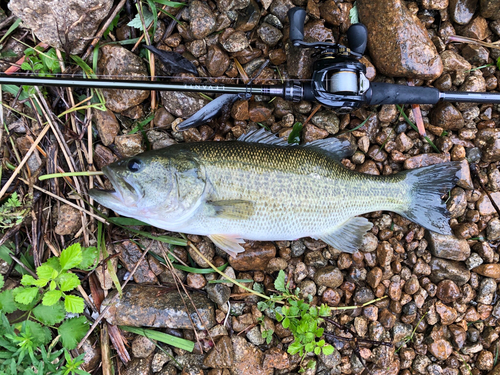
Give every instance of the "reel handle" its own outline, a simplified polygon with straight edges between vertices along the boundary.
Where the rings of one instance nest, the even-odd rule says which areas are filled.
[[[348,44],[351,51],[358,53],[361,55],[363,55],[366,49],[368,36],[368,32],[366,26],[360,23],[357,23],[350,26],[347,32]]]
[[[302,8],[298,7],[293,7],[288,12],[288,16],[290,25],[289,26],[289,37],[292,42],[294,46],[298,47],[304,38],[304,23],[306,15],[306,11]]]

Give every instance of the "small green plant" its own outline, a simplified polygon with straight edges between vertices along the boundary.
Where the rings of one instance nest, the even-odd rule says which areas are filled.
[[[275,313],[276,319],[282,323],[283,327],[290,330],[294,336],[294,340],[289,346],[287,352],[292,355],[299,353],[302,363],[307,353],[330,355],[334,350],[333,345],[327,344],[323,338],[324,329],[318,326],[325,320],[321,319],[331,315],[331,309],[325,304],[318,307],[306,302],[299,298],[300,289],[296,288],[292,293],[285,281],[285,272],[281,270],[276,279],[274,285],[276,290],[282,293],[281,295],[273,295],[269,300],[258,302],[258,307],[261,311],[270,310]],[[268,344],[272,341],[273,330],[263,330],[262,335]],[[315,364],[314,360],[307,363],[307,368],[313,368]],[[284,303],[284,306],[278,306],[277,303]],[[305,371],[302,367],[301,372]]]
[[[88,269],[93,263],[97,256],[97,250],[94,246],[83,250],[78,242],[63,250],[59,258],[53,257],[36,269],[37,279],[30,275],[23,275],[21,283],[24,287],[19,287],[13,290],[15,301],[21,304],[29,305],[43,294],[42,303],[43,306],[55,306],[61,299],[64,300],[64,308],[67,312],[76,313],[82,313],[84,308],[84,300],[80,297],[68,294],[80,285],[80,281],[77,275],[67,272],[72,268]]]
[[[289,135],[288,139],[288,143],[291,144],[299,144],[300,142],[300,135],[303,128],[303,124],[300,122],[296,122],[293,126],[292,130]]]
[[[5,230],[17,225],[21,224],[24,218],[28,211],[25,205],[24,206],[18,196],[17,192],[14,192],[7,200],[7,201],[0,206],[0,230]]]
[[[21,282],[23,286],[13,289],[7,289],[0,293],[0,375],[29,374],[43,374],[66,375],[73,374],[84,375],[89,373],[79,369],[84,355],[72,359],[68,351],[74,349],[87,332],[89,325],[85,316],[66,318],[68,312],[77,313],[83,312],[84,305],[83,298],[67,294],[81,284],[76,274],[69,273],[69,269],[76,267],[87,270],[93,267],[97,257],[96,248],[81,248],[80,244],[75,244],[62,251],[60,257],[53,257],[36,269],[36,278],[24,272]],[[22,321],[12,324],[8,320],[6,315],[17,310],[25,311]],[[53,348],[60,340],[63,348],[53,353]],[[4,287],[4,278],[0,274],[0,288]],[[57,332],[56,338],[52,340],[53,335],[51,329]],[[5,247],[0,255],[11,251]]]
[[[85,375],[90,375],[86,372],[78,368],[83,362],[84,353],[73,359],[68,352],[66,348],[53,352],[52,350],[59,339],[58,335],[46,349],[46,345],[51,341],[51,334],[48,328],[30,320],[26,320],[21,323],[11,325],[3,312],[0,312],[0,375],[7,375],[27,374],[64,375],[72,374]]]

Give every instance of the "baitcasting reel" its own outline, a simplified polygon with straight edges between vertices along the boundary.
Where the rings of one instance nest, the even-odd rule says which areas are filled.
[[[288,13],[290,24],[290,40],[295,47],[318,49],[319,59],[314,63],[312,78],[308,82],[289,81],[282,85],[236,85],[196,83],[168,83],[161,81],[106,80],[73,78],[69,79],[57,77],[53,78],[21,76],[0,75],[0,84],[6,84],[40,86],[55,86],[89,88],[197,92],[232,94],[245,94],[246,98],[253,94],[276,96],[296,102],[301,100],[316,101],[340,113],[348,113],[364,105],[395,104],[435,104],[440,101],[486,103],[500,103],[500,93],[468,92],[442,92],[432,87],[418,87],[376,82],[371,83],[365,76],[366,68],[359,60],[365,51],[367,43],[367,28],[361,24],[353,24],[347,32],[349,48],[338,44],[324,42],[308,43],[304,42],[304,23],[306,12],[301,8],[291,8]]]

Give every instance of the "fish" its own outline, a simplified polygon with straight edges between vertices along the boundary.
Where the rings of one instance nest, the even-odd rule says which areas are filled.
[[[92,189],[88,192],[94,200],[121,215],[134,218],[156,227],[170,231],[208,236],[216,246],[234,257],[245,250],[242,245],[245,240],[266,241],[291,240],[307,237],[321,240],[343,252],[353,253],[361,246],[364,235],[374,226],[369,220],[359,215],[381,210],[394,212],[432,231],[442,234],[452,234],[449,222],[449,213],[441,197],[455,185],[461,162],[448,162],[385,176],[369,175],[349,170],[341,164],[341,160],[353,154],[355,147],[351,142],[334,137],[313,141],[303,145],[290,145],[284,140],[261,129],[242,136],[237,141],[181,143],[120,160],[101,169],[115,189],[110,191]]]

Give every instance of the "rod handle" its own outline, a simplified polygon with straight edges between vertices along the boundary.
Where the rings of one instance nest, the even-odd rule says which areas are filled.
[[[367,105],[390,104],[436,104],[440,98],[440,94],[438,89],[430,87],[417,87],[395,84],[375,82],[371,83],[371,87],[367,95]]]
[[[299,45],[295,42],[302,42],[304,38],[304,23],[306,15],[306,11],[302,8],[298,7],[293,7],[288,12],[288,16],[290,24],[289,29],[289,37],[295,47]]]

